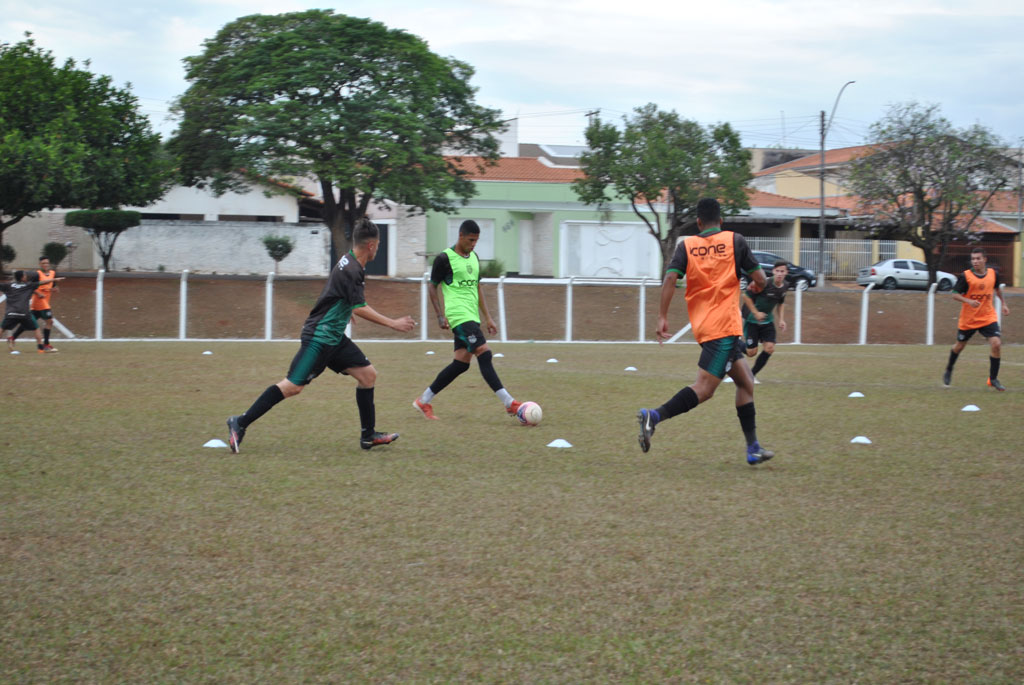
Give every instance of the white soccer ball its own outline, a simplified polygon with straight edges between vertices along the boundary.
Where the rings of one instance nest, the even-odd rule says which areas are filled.
[[[516,413],[516,417],[522,425],[536,426],[541,422],[543,414],[541,407],[536,402],[528,401],[522,403]]]

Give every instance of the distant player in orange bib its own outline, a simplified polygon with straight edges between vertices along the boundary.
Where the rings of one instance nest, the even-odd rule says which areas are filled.
[[[771,459],[775,454],[760,445],[756,436],[754,394],[754,379],[744,357],[743,329],[740,308],[740,277],[744,272],[752,282],[748,292],[756,294],[766,286],[767,279],[742,235],[721,229],[721,209],[717,199],[705,198],[698,201],[696,213],[699,233],[680,242],[667,269],[662,288],[657,334],[660,343],[669,338],[667,314],[679,277],[685,275],[687,308],[693,332],[702,349],[696,382],[682,390],[656,409],[640,409],[637,415],[640,425],[639,443],[643,452],[647,452],[657,423],[689,411],[712,396],[725,375],[729,375],[736,384],[736,411],[747,444],[746,459],[748,464],[755,465]]]
[[[40,285],[33,294],[31,301],[31,313],[37,322],[42,321],[43,351],[49,353],[56,353],[58,350],[50,344],[50,337],[53,325],[53,316],[50,301],[51,294],[59,289],[52,283]],[[39,259],[38,280],[42,283],[48,279],[51,280],[56,278],[56,271],[52,269],[49,259],[44,256]]]
[[[1001,391],[1007,390],[998,379],[1001,354],[1001,338],[997,312],[992,298],[999,296],[1003,315],[1009,315],[1009,309],[999,289],[1004,284],[996,270],[987,266],[987,255],[982,247],[974,247],[971,252],[971,267],[960,275],[952,293],[953,298],[962,303],[956,341],[950,352],[948,363],[943,376],[943,384],[948,387],[951,383],[953,368],[959,355],[975,332],[979,332],[988,340],[990,348],[990,369],[987,385]]]

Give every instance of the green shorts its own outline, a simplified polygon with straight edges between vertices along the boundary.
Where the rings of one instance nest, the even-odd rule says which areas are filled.
[[[702,352],[697,366],[720,379],[724,378],[731,368],[733,362],[743,357],[745,350],[745,346],[741,337],[737,336],[730,336],[722,338],[715,339],[700,343]]]

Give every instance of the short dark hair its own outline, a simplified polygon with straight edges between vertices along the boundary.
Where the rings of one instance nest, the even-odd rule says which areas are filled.
[[[363,216],[355,222],[352,234],[353,245],[364,245],[371,240],[379,239],[379,230],[376,224],[371,220]]]
[[[16,270],[13,275],[14,275],[14,280],[17,282],[21,282],[25,276],[25,272],[22,270]]]
[[[469,219],[462,222],[459,228],[459,235],[472,234],[477,235],[481,232],[478,224],[473,220]]]
[[[987,258],[987,254],[984,248],[980,246],[972,247],[971,255],[978,253]]]
[[[775,261],[773,265],[773,269],[776,267],[782,266],[786,266],[788,269],[788,264],[786,260],[780,259],[779,259]]]
[[[697,218],[704,224],[717,224],[721,222],[721,208],[719,202],[713,198],[703,198],[698,201],[696,209]]]

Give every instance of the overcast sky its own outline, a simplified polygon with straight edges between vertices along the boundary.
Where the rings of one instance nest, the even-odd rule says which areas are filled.
[[[882,117],[888,104],[912,100],[936,104],[957,127],[981,122],[1016,147],[1024,137],[1024,3],[1020,0],[859,0],[724,0],[697,3],[686,0],[651,0],[641,3],[605,0],[389,0],[310,3],[291,0],[0,0],[0,42],[17,42],[30,30],[39,44],[61,58],[90,59],[92,71],[110,75],[119,86],[129,82],[156,129],[167,136],[175,126],[166,120],[168,104],[187,88],[181,58],[201,52],[202,43],[235,17],[319,8],[376,20],[421,36],[435,52],[473,64],[478,101],[520,119],[520,142],[582,144],[587,112],[598,108],[603,118],[616,119],[649,101],[703,123],[728,121],[741,131],[745,145],[817,148],[819,110],[829,112],[843,83],[854,80],[841,97],[827,147],[861,144],[871,123]]]

